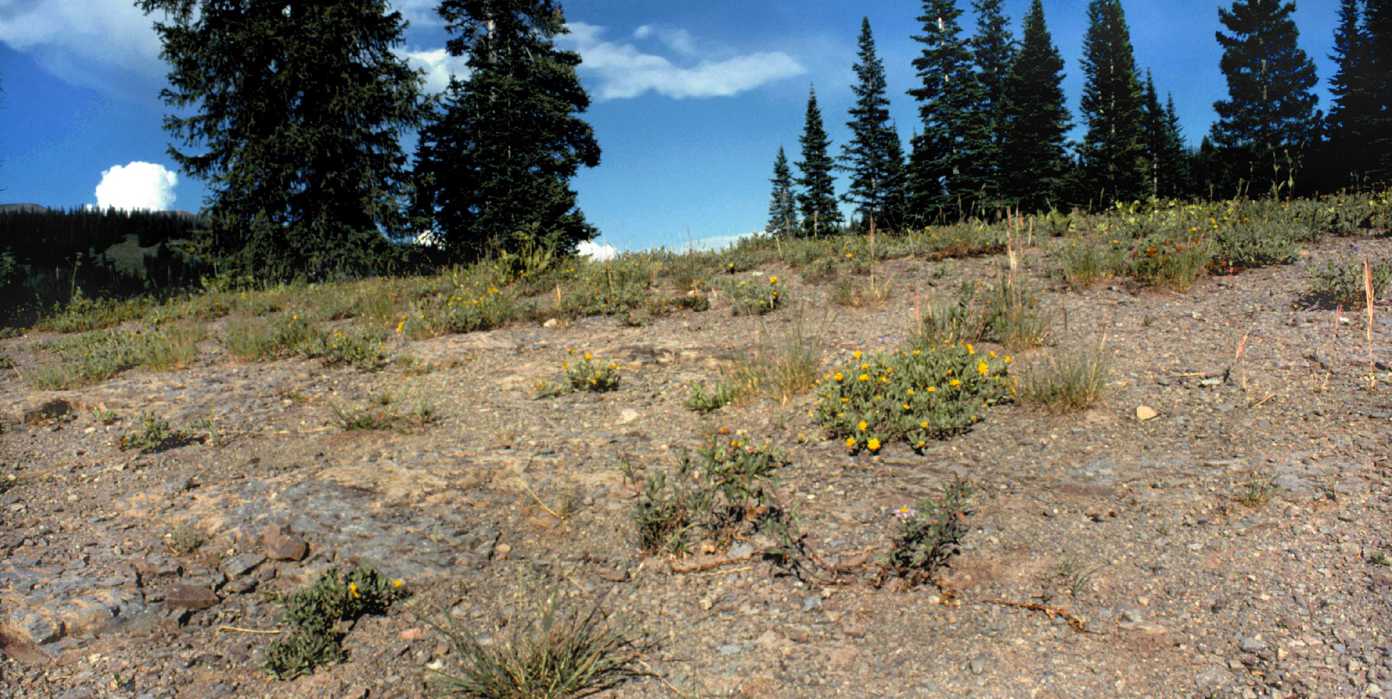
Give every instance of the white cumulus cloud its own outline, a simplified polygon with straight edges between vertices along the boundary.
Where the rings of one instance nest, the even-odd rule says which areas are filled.
[[[176,199],[174,190],[178,182],[178,175],[159,164],[135,161],[124,165],[115,165],[103,171],[95,192],[98,208],[113,208],[131,210],[149,210],[158,211],[170,209]]]
[[[613,260],[617,257],[618,251],[615,247],[609,244],[599,244],[589,241],[583,241],[578,244],[577,249],[578,255],[592,260],[601,262]]]
[[[633,98],[651,92],[676,99],[723,97],[733,96],[775,81],[804,74],[806,70],[797,60],[782,52],[757,52],[716,59],[702,59],[688,65],[680,65],[661,55],[645,52],[632,44],[609,41],[603,38],[604,28],[580,22],[568,23],[570,34],[559,38],[562,44],[579,52],[583,59],[580,70],[597,81],[596,94],[598,100]],[[646,25],[635,31],[635,37],[641,39],[655,37],[677,53],[698,53],[694,40],[682,30],[662,30]]]
[[[408,61],[413,68],[424,71],[425,75],[425,86],[428,91],[434,93],[442,92],[448,87],[451,76],[457,76],[464,80],[468,77],[467,58],[450,56],[444,47],[432,50],[404,51],[399,54]]]

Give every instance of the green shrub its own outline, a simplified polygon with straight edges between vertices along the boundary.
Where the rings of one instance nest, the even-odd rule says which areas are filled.
[[[1181,292],[1186,291],[1206,272],[1215,255],[1215,244],[1211,238],[1195,234],[1185,238],[1156,235],[1143,238],[1134,245],[1129,256],[1129,274],[1143,285],[1168,288]]]
[[[789,514],[778,504],[774,491],[774,473],[788,463],[781,455],[767,448],[755,448],[738,437],[729,440],[713,437],[709,443],[694,454],[683,454],[675,470],[654,472],[644,479],[642,493],[633,513],[638,535],[638,547],[645,552],[682,554],[689,553],[695,543],[707,541],[722,549],[736,539],[762,531],[786,533],[789,522]]]
[[[269,317],[233,318],[227,322],[223,339],[224,344],[233,356],[246,361],[269,361],[298,355],[312,342],[319,338],[319,332],[309,321],[297,314],[282,314]]]
[[[999,357],[993,353],[979,354],[970,343],[955,345],[928,345],[888,354],[865,356],[857,350],[851,362],[828,374],[818,395],[815,417],[831,436],[842,439],[853,453],[865,449],[875,454],[889,441],[900,440],[921,451],[931,440],[943,439],[965,431],[982,419],[990,406],[1011,399],[1008,375],[1009,356]]]
[[[703,382],[690,385],[690,394],[685,404],[687,408],[695,412],[705,414],[717,411],[734,400],[735,391],[730,384],[723,382],[716,383],[713,389],[708,389]]]
[[[120,437],[118,445],[121,450],[137,450],[141,455],[157,453],[189,444],[197,441],[190,435],[174,428],[163,418],[148,413],[141,416],[141,424],[135,431]]]
[[[636,639],[596,605],[586,610],[562,607],[553,595],[548,597],[538,617],[533,619],[509,619],[506,633],[500,628],[494,642],[484,646],[471,632],[447,631],[460,666],[456,674],[441,673],[444,695],[473,699],[564,699],[590,696],[606,692],[647,674],[638,669],[645,644]]]
[[[1366,305],[1366,285],[1364,267],[1362,260],[1327,261],[1324,266],[1311,273],[1307,294],[1307,301],[1328,306],[1341,306],[1352,309],[1363,309]],[[1374,299],[1385,298],[1392,285],[1392,260],[1370,261],[1374,294]]]
[[[289,628],[287,636],[272,643],[264,652],[264,668],[272,677],[283,680],[309,674],[318,666],[339,662],[344,658],[342,641],[345,634],[344,625],[355,621],[363,616],[385,614],[395,601],[405,596],[404,581],[398,579],[389,581],[372,568],[356,567],[345,574],[335,569],[324,572],[311,586],[280,599],[284,606],[283,621]]]
[[[939,498],[925,498],[912,507],[905,506],[896,511],[899,529],[889,552],[886,568],[893,574],[914,584],[932,582],[934,574],[958,552],[960,543],[967,532],[966,520],[972,489],[966,481],[958,480],[947,485]]]
[[[577,360],[568,361],[563,364],[567,382],[572,390],[594,392],[608,392],[616,390],[620,384],[619,366],[616,362],[604,363],[596,360],[591,352],[582,352]]]
[[[1296,221],[1278,220],[1251,221],[1245,220],[1229,224],[1220,230],[1217,237],[1217,248],[1210,266],[1216,271],[1229,272],[1291,263],[1296,259],[1299,249],[1298,241],[1304,239],[1305,231]]]
[[[1119,276],[1126,271],[1126,250],[1121,246],[1119,241],[1106,241],[1089,238],[1069,240],[1059,248],[1057,254],[1060,275],[1065,282],[1074,288],[1083,288]]]

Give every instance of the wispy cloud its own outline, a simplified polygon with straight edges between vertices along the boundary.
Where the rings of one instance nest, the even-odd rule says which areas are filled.
[[[674,29],[645,24],[634,30],[633,37],[638,40],[655,39],[669,49],[683,56],[693,56],[697,54],[695,39],[687,30],[678,28]]]
[[[68,83],[114,93],[139,92],[151,87],[164,72],[158,40],[152,29],[153,20],[147,17],[131,2],[108,0],[64,0],[47,2],[0,2],[0,42],[15,50],[32,56],[44,69]],[[140,79],[146,84],[130,85],[131,75]]]
[[[605,40],[603,27],[573,21],[568,26],[571,33],[560,38],[562,44],[579,52],[584,60],[579,69],[594,81],[597,100],[609,100],[633,98],[651,92],[677,99],[728,97],[752,90],[772,82],[804,74],[806,70],[797,60],[782,52],[760,52],[737,55],[719,59],[701,59],[689,65],[679,65],[666,57],[642,51],[632,44]],[[656,37],[675,52],[699,55],[700,51],[691,36],[680,30],[660,30],[646,25],[635,32],[637,39]]]

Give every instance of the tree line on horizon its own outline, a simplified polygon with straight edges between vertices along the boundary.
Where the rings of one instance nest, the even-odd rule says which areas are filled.
[[[1100,208],[1116,202],[1327,192],[1392,181],[1392,0],[1341,0],[1333,54],[1336,70],[1329,82],[1334,101],[1327,115],[1317,110],[1315,63],[1298,47],[1293,3],[1288,0],[1236,0],[1218,12],[1223,31],[1217,32],[1229,97],[1214,104],[1218,119],[1196,148],[1186,145],[1172,94],[1162,101],[1150,72],[1138,68],[1121,0],[1090,0],[1081,64],[1085,80],[1080,116],[1084,134],[1080,143],[1067,139],[1073,123],[1062,87],[1065,65],[1047,27],[1042,0],[1033,0],[1025,16],[1020,40],[1012,34],[1000,0],[971,0],[977,23],[973,35],[965,35],[957,0],[923,0],[916,43],[922,48],[912,63],[918,83],[909,92],[919,112],[907,157],[889,109],[888,86],[868,17],[862,20],[848,126],[850,137],[834,157],[814,87],[809,94],[795,175],[783,147],[776,154],[766,233],[815,237],[849,228],[897,230],[972,217],[1000,217],[1003,213]],[[846,173],[847,190],[837,197],[834,173]],[[844,222],[839,203],[849,203],[857,220]]]
[[[452,78],[444,95],[426,95],[422,75],[399,54],[407,22],[386,0],[347,3],[259,0],[136,0],[136,6],[152,17],[168,72],[166,129],[171,137],[170,155],[183,171],[206,182],[209,193],[188,251],[192,264],[226,283],[261,283],[411,272],[538,250],[567,254],[597,233],[580,208],[571,181],[581,167],[597,167],[602,151],[584,115],[591,101],[576,73],[582,57],[556,46],[567,25],[559,0],[441,0],[435,10],[444,21],[449,55],[465,59],[467,78]],[[1042,1],[1032,2],[1017,40],[998,0],[974,0],[975,34],[965,35],[957,0],[922,0],[912,90],[918,117],[906,148],[889,110],[889,88],[868,19],[862,22],[848,140],[835,154],[814,91],[810,92],[797,162],[777,153],[768,232],[813,236],[847,229],[840,204],[850,203],[857,228],[898,229],[1003,212],[1106,206],[1115,201],[1325,191],[1392,179],[1392,0],[1341,0],[1330,113],[1316,112],[1314,65],[1299,48],[1289,0],[1236,0],[1219,14],[1229,98],[1215,105],[1220,118],[1198,148],[1186,147],[1174,105],[1136,65],[1121,0],[1091,0],[1082,63],[1086,85],[1078,117],[1086,132],[1077,144],[1067,141],[1073,122],[1061,86],[1065,65],[1045,22]],[[0,265],[13,271],[29,263],[0,248]],[[408,132],[420,135],[412,153],[400,141]],[[846,191],[837,193],[838,172],[845,174]]]

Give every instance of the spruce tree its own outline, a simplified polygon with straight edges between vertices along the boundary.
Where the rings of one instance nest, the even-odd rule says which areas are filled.
[[[1182,126],[1175,105],[1173,93],[1167,95],[1165,111],[1166,150],[1161,154],[1165,167],[1161,172],[1161,196],[1173,198],[1187,197],[1195,190],[1191,177],[1190,157],[1186,148]]]
[[[1064,62],[1047,28],[1041,0],[1034,0],[1024,20],[1023,41],[1018,55],[1012,65],[1004,87],[1001,142],[1004,191],[1007,201],[1028,211],[1035,211],[1059,204],[1069,165],[1064,145],[1070,120],[1062,86]]]
[[[970,213],[990,188],[991,176],[990,165],[983,152],[989,149],[991,138],[990,126],[982,109],[983,89],[974,69],[970,43],[963,38],[959,21],[961,13],[954,0],[923,0],[923,15],[917,17],[923,32],[912,38],[922,46],[920,55],[912,61],[921,85],[908,93],[917,100],[923,130],[915,140],[910,167],[910,207],[917,215],[930,217],[952,207],[959,216]]]
[[[800,138],[803,159],[796,163],[802,175],[796,180],[801,190],[798,200],[804,234],[810,236],[826,235],[837,232],[843,218],[838,208],[832,171],[835,164],[829,154],[831,141],[826,131],[814,88],[809,93],[803,134]]]
[[[1002,0],[972,0],[976,19],[976,32],[971,41],[972,52],[976,68],[976,74],[982,90],[982,100],[979,107],[990,135],[980,150],[989,170],[989,177],[986,189],[988,198],[998,200],[1004,187],[1004,168],[1002,147],[1004,138],[1005,98],[1006,86],[1018,49],[1009,27],[1009,21],[1002,11]]]
[[[1392,0],[1365,0],[1365,25],[1368,36],[1369,48],[1365,69],[1365,90],[1371,98],[1369,128],[1372,135],[1370,149],[1372,156],[1371,174],[1376,181],[1392,182]]]
[[[1298,31],[1291,16],[1295,4],[1282,0],[1234,0],[1231,9],[1219,9],[1220,21],[1229,33],[1217,32],[1216,37],[1223,50],[1221,67],[1227,81],[1229,98],[1213,104],[1219,118],[1213,127],[1214,141],[1228,160],[1233,173],[1259,192],[1293,183],[1305,151],[1317,129],[1315,116],[1316,96],[1310,91],[1318,83],[1314,64],[1298,46]]]
[[[1185,168],[1182,137],[1171,94],[1165,107],[1161,105],[1152,76],[1148,70],[1143,90],[1146,155],[1149,177],[1149,195],[1158,198],[1174,198],[1182,195],[1185,179],[1183,172]]]
[[[221,273],[262,280],[319,279],[384,271],[394,253],[385,235],[407,235],[404,199],[408,182],[398,133],[418,127],[425,113],[418,74],[394,51],[402,44],[406,21],[386,0],[341,3],[258,0],[138,0],[139,10],[164,16],[154,26],[170,69],[162,100],[173,109],[165,119],[165,128],[185,150],[171,145],[169,154],[183,171],[208,183],[206,251]]]
[[[1120,0],[1089,0],[1089,26],[1085,36],[1082,63],[1086,81],[1080,109],[1088,128],[1081,147],[1081,194],[1103,206],[1112,201],[1138,199],[1145,195],[1143,104],[1128,27]]]
[[[791,171],[784,149],[780,147],[775,160],[773,176],[771,180],[772,188],[769,210],[769,219],[766,229],[766,233],[779,237],[788,237],[797,235],[798,223]]]
[[[877,55],[869,19],[864,17],[859,42],[858,63],[853,67],[858,82],[851,87],[855,98],[847,125],[851,133],[851,139],[843,148],[840,167],[850,175],[849,189],[842,199],[853,204],[867,229],[872,224],[882,228],[897,228],[901,222],[904,180],[904,169],[899,137],[890,119],[885,68]]]
[[[581,117],[591,103],[575,72],[581,60],[577,53],[556,48],[556,38],[568,32],[561,7],[552,0],[444,0],[437,9],[452,37],[446,45],[450,55],[467,57],[468,80],[451,79],[442,114],[422,132],[416,156],[419,187],[418,210],[432,219],[450,259],[461,262],[477,259],[496,251],[514,251],[535,246],[566,253],[597,234],[580,209],[569,183],[581,167],[596,167],[602,154],[590,126]]]
[[[1372,141],[1373,97],[1369,90],[1370,39],[1363,26],[1362,3],[1358,0],[1341,0],[1338,25],[1334,37],[1334,49],[1330,57],[1337,67],[1329,82],[1333,100],[1325,121],[1328,142],[1324,158],[1324,169],[1330,173],[1329,184],[1335,188],[1354,182],[1367,172],[1371,163],[1369,156]]]

